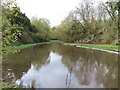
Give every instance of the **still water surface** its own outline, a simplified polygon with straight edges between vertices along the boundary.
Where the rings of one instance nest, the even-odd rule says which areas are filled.
[[[25,88],[34,86],[36,88],[104,88],[117,88],[118,86],[118,56],[115,54],[97,51],[86,49],[79,48],[71,46],[65,46],[57,44],[53,44],[49,45],[41,45],[26,49],[22,50],[18,53],[13,55],[8,55],[7,60],[3,62],[3,67],[4,65],[3,72],[3,78],[5,82],[15,83],[19,85],[19,84],[23,83],[22,84]]]

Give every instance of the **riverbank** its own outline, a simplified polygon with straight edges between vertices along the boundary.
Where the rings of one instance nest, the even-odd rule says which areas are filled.
[[[32,47],[39,45],[45,44],[49,44],[53,42],[40,42],[40,43],[28,44],[17,46],[12,47],[16,50],[19,50]]]
[[[113,53],[117,53],[117,55],[119,51],[120,53],[119,46],[118,45],[114,45],[102,44],[87,44],[73,43],[66,43],[61,41],[55,40],[53,40],[49,42],[43,42],[31,44],[27,44],[18,46],[11,47],[13,48],[10,49],[19,50],[32,47],[39,45],[46,44],[59,43],[63,45],[73,46],[78,47],[92,49],[102,51]]]
[[[52,40],[48,42],[43,42],[30,44],[26,44],[18,46],[14,46],[8,49],[13,50],[21,50],[27,48],[33,47],[38,45],[49,44],[56,43],[60,43],[60,41],[56,40]]]
[[[118,45],[114,45],[102,44],[85,44],[71,43],[62,43],[65,45],[74,46],[84,48],[96,50],[101,51],[105,51],[106,52],[118,54],[120,52],[119,47]]]

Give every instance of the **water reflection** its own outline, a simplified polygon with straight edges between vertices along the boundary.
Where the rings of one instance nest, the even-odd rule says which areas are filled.
[[[102,87],[111,88],[117,88],[118,86],[118,56],[115,54],[110,54],[105,52],[101,52],[92,50],[84,49],[68,46],[64,46],[56,44],[52,44],[54,45],[42,45],[27,49],[26,49],[15,55],[11,55],[9,56],[7,61],[3,62],[4,68],[3,77],[6,82],[11,82],[19,84],[22,80],[24,87],[32,87],[33,81],[34,83],[34,87],[39,88],[65,88],[69,86],[69,88],[104,88]],[[4,76],[4,75],[8,75],[5,73],[9,73],[7,69],[11,69],[14,79],[9,79]],[[71,70],[72,67],[72,72]]]
[[[45,88],[43,87],[50,88],[62,88],[60,87],[65,88],[66,86],[66,76],[69,72],[67,68],[61,61],[62,56],[59,55],[53,52],[51,52],[46,62],[50,62],[46,64],[41,66],[41,68],[37,69],[38,67],[35,66],[37,65],[32,64],[31,67],[26,74],[22,76],[21,80],[18,80],[15,82],[20,83],[20,81],[23,81],[24,86],[28,87],[26,86],[31,85],[31,84],[34,79],[35,83],[35,87],[38,88]],[[74,87],[79,87],[79,84],[77,83],[77,79],[74,79],[72,84],[73,84]],[[73,74],[71,78],[74,78],[74,76]]]

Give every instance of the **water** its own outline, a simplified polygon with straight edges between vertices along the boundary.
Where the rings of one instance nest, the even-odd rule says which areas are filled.
[[[57,44],[53,44],[49,45],[41,45],[34,47],[22,50],[18,53],[13,55],[9,55],[6,60],[6,61],[3,62],[3,78],[5,82],[14,83],[19,85],[22,84],[24,88],[25,87],[46,88],[117,88],[118,86],[118,56],[115,54],[97,51],[69,46],[65,46]]]

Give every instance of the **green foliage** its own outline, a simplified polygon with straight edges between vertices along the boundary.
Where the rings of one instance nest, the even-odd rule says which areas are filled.
[[[2,19],[2,24],[0,24],[0,25],[2,28],[2,37],[4,38],[0,38],[3,40],[3,54],[4,54],[8,55],[6,54],[13,52],[11,53],[15,53],[17,51],[15,50],[16,51],[9,49],[15,46],[16,45],[27,44],[45,41],[48,41],[50,38],[50,32],[51,34],[49,22],[47,19],[41,19],[33,18],[31,23],[29,19],[25,14],[23,14],[20,10],[20,9],[17,5],[16,1],[14,0],[9,0],[11,1],[2,2],[2,14],[4,15],[0,15],[1,16],[3,16]],[[1,17],[0,18],[1,20]]]
[[[51,32],[50,33],[50,28],[49,21],[46,19],[39,18],[41,19],[36,18],[32,18],[32,19],[31,23],[34,28],[32,35],[34,42],[48,41],[49,41]]]
[[[14,10],[14,8],[15,6],[17,10],[19,10],[19,6],[18,8],[16,4],[14,1],[14,0],[6,3],[2,3],[2,35],[3,39],[2,37],[3,42],[2,46],[3,46],[2,50],[3,48],[3,54],[9,54],[7,53],[12,52],[6,47],[12,47],[12,44],[10,43],[15,43],[13,42],[17,41],[18,38],[21,34],[21,30],[23,30],[23,26],[22,28],[19,24],[15,23],[11,23],[9,16],[13,15],[14,16],[17,14],[13,14]],[[15,50],[14,52],[16,52]]]
[[[119,38],[118,31],[118,12],[118,6],[120,5],[116,3],[118,2],[109,2],[105,4],[103,3],[98,4],[98,6],[96,7],[94,7],[94,3],[84,1],[83,4],[80,4],[79,7],[77,7],[75,11],[69,13],[69,14],[62,22],[60,26],[55,27],[55,30],[53,30],[53,36],[55,36],[54,33],[57,34],[56,37],[56,39],[58,39],[69,42],[89,43],[101,43],[114,44],[118,44],[118,36]]]
[[[3,43],[3,54],[6,55],[11,52],[14,53],[18,51],[10,49],[11,48],[15,45],[25,44],[29,43],[33,43],[32,32],[31,32],[33,28],[31,25],[30,21],[26,15],[21,12],[20,13],[20,8],[19,8],[14,0],[13,1],[5,3],[2,3],[2,8],[3,6],[2,11],[3,16],[2,19],[2,35],[3,39],[2,37]]]
[[[18,88],[18,86],[14,84],[11,84],[2,82],[1,84],[0,82],[0,89],[5,88]]]

